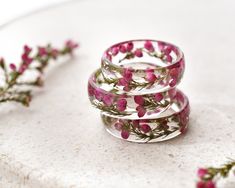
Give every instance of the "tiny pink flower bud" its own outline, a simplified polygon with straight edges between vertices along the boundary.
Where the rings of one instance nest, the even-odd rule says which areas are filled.
[[[133,50],[134,46],[132,42],[128,42],[126,48],[127,52],[129,52]]]
[[[151,52],[155,51],[154,50],[154,49],[153,45],[151,41],[146,41],[144,45],[144,48]]]
[[[102,99],[102,101],[103,101],[105,105],[110,106],[112,105],[113,101],[113,96],[111,95],[104,95]]]
[[[103,93],[101,89],[97,88],[99,89],[95,89],[94,92],[95,97],[98,101],[102,101],[103,97]]]
[[[28,54],[32,51],[32,47],[31,49],[28,45],[25,45],[24,48],[24,53]]]
[[[154,96],[155,101],[160,102],[164,97],[163,98],[163,94],[159,93],[156,93]]]
[[[19,72],[21,74],[27,69],[27,65],[23,64],[20,66],[18,73]]]
[[[72,50],[78,47],[79,47],[79,45],[71,40],[67,40],[69,41],[65,41],[67,42],[65,43],[66,47]]]
[[[115,48],[114,46],[111,50],[112,55],[115,56],[118,54],[119,50],[119,48],[115,46]]]
[[[127,51],[127,50],[124,44],[121,44],[119,47],[119,51],[122,53],[126,53]]]
[[[196,188],[206,188],[205,183],[206,182],[200,181],[198,183],[197,181]]]
[[[169,82],[169,86],[172,87],[173,87],[177,84],[177,80],[174,78]]]
[[[46,49],[47,48],[42,47],[38,47],[38,55],[41,57],[46,56],[48,53]]]
[[[139,125],[139,120],[133,120],[132,122],[135,127],[138,127]]]
[[[115,130],[121,131],[123,126],[123,123],[121,122],[116,122],[114,125],[114,127],[117,129]]]
[[[13,71],[17,70],[16,69],[16,68],[15,64],[11,63],[10,65],[10,69]]]
[[[117,104],[117,109],[122,112],[125,111],[126,107],[127,107],[127,103],[126,99],[118,99]]]
[[[146,113],[146,109],[145,108],[141,106],[137,106],[136,109],[138,113],[138,117],[143,117]]]
[[[124,68],[123,75],[124,79],[129,82],[130,81],[132,80],[132,75],[133,77],[131,69],[126,68],[125,70]]]
[[[169,55],[171,53],[172,49],[172,47],[171,46],[167,46],[163,51],[163,52],[165,55]]]
[[[143,57],[143,53],[141,49],[136,49],[134,53],[135,56],[138,57]]]
[[[141,131],[144,131],[142,132],[147,133],[151,131],[151,127],[147,124],[142,124],[140,127]]]
[[[59,51],[58,50],[54,48],[54,49],[51,50],[51,54],[53,58],[57,58],[58,54],[59,56]]]
[[[166,55],[166,61],[168,62],[172,62],[172,57],[170,55]]]
[[[129,83],[125,78],[120,78],[118,81],[118,85],[122,86],[126,86],[124,87],[128,86],[128,82]]]
[[[136,104],[138,104],[142,106],[144,103],[144,98],[141,96],[134,96],[134,100]]]
[[[124,139],[128,139],[129,135],[130,135],[129,131],[125,130],[122,130],[121,135],[122,138]]]
[[[201,178],[205,176],[208,172],[208,170],[203,168],[199,168],[197,174],[199,178]]]
[[[158,44],[158,48],[161,52],[164,48],[165,46],[165,43],[164,42],[160,42],[159,40]]]
[[[216,188],[216,186],[214,182],[212,181],[208,181],[207,183],[206,181],[206,186],[204,187],[209,188]]]
[[[157,78],[155,74],[151,72],[147,72],[146,74],[146,78],[145,79],[149,82],[154,82]]]

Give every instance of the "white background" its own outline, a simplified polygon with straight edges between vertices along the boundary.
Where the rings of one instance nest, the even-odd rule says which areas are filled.
[[[67,0],[0,0],[0,25],[7,23],[9,21],[18,17],[34,11],[40,9],[45,8],[51,6],[55,4],[58,4],[62,2],[69,1]]]

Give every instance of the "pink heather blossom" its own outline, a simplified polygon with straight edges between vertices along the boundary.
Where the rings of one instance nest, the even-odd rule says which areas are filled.
[[[170,55],[166,55],[166,61],[168,62],[172,62],[172,57]]]
[[[158,42],[158,48],[161,52],[164,48],[165,46],[165,43],[163,42]]]
[[[128,42],[126,48],[127,52],[129,52],[133,50],[134,46],[132,42]]]
[[[126,99],[118,99],[117,104],[117,109],[122,112],[123,110],[124,112],[127,106],[127,102]]]
[[[46,56],[48,54],[46,48],[42,47],[38,47],[38,55],[41,57]]]
[[[126,53],[127,51],[126,46],[123,44],[122,43],[119,47],[119,51],[122,53]]]
[[[205,183],[206,182],[200,181],[198,183],[197,181],[196,188],[206,188]]]
[[[123,126],[123,123],[121,122],[116,122],[114,125],[114,127],[117,129],[115,130],[121,131]]]
[[[153,45],[151,41],[146,41],[144,45],[144,48],[151,52],[155,51],[154,50],[154,49]]]
[[[155,101],[159,102],[164,98],[162,93],[156,93],[154,96]]]
[[[208,172],[208,170],[203,168],[199,168],[197,174],[199,178],[203,178]]]
[[[123,77],[127,82],[128,80],[128,82],[132,80],[132,75],[133,77],[132,72],[132,70],[128,68],[127,68],[125,69],[124,69],[123,73]]]
[[[65,43],[66,47],[72,50],[78,47],[79,47],[79,45],[71,40],[67,40],[69,41],[65,41],[67,42]]]
[[[118,54],[119,50],[119,48],[115,46],[115,48],[114,46],[111,50],[112,55],[115,56]]]
[[[53,58],[56,58],[58,56],[59,52],[57,49],[54,48],[51,50],[51,54]]]
[[[110,54],[106,53],[105,57],[107,60],[112,61],[112,56]]]
[[[132,122],[134,126],[134,127],[138,127],[140,122],[139,120],[133,120]]]
[[[138,117],[143,117],[146,113],[146,109],[145,108],[141,106],[137,106],[136,109],[138,113]]]
[[[142,124],[140,127],[141,131],[144,131],[142,132],[147,133],[151,131],[151,127],[147,124]]]
[[[171,46],[167,46],[164,50],[163,48],[163,52],[165,55],[169,55],[171,53],[172,49],[172,47]]]
[[[207,183],[206,181],[206,186],[204,187],[209,188],[216,188],[216,186],[214,182],[212,181],[208,181]]]
[[[19,67],[19,71],[17,71],[21,74],[26,70],[28,66],[24,64],[23,64]]]
[[[178,77],[180,73],[180,69],[178,68],[172,68],[174,69],[170,69],[169,73],[172,78],[178,78]]]
[[[94,93],[95,97],[98,101],[102,101],[103,97],[103,93],[101,89],[98,88],[94,90]]]
[[[31,48],[27,45],[25,45],[24,48],[24,52],[25,54],[29,54],[32,50],[32,48]]]
[[[124,78],[120,78],[118,81],[118,85],[123,86],[128,86],[129,82]]]
[[[125,91],[130,91],[132,89],[128,86],[126,86],[122,89]]]
[[[135,56],[138,57],[143,57],[143,53],[141,49],[136,49],[134,53]]]
[[[102,101],[103,101],[105,105],[110,106],[112,105],[113,101],[113,96],[111,95],[104,95],[102,99]]]
[[[22,56],[22,61],[27,65],[28,65],[34,60],[27,55],[29,54],[24,53]]]
[[[154,82],[157,78],[155,74],[151,72],[146,72],[146,78],[145,79],[149,82]]]
[[[141,96],[134,96],[134,99],[135,103],[141,105],[141,106],[144,105],[144,98]]]
[[[15,64],[11,63],[10,65],[10,69],[13,71],[17,70],[16,69],[16,68]]]
[[[88,92],[89,96],[93,96],[94,94],[94,89],[89,83],[88,86]]]
[[[130,135],[129,131],[125,130],[122,130],[121,133],[121,137],[124,139],[128,139],[129,135]]]
[[[172,87],[173,87],[177,84],[177,80],[174,78],[169,82],[169,86]]]

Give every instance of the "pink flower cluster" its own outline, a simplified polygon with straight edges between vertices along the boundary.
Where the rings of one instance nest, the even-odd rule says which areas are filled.
[[[121,131],[121,137],[124,139],[128,139],[130,135],[130,132],[129,127],[131,123],[135,129],[137,129],[142,132],[146,134],[147,133],[148,133],[152,130],[150,126],[146,123],[145,122],[144,120],[142,124],[141,121],[142,120],[134,120],[130,121],[132,120],[126,121],[120,120],[114,124],[114,127],[119,131]]]
[[[147,111],[145,105],[146,107],[145,102],[145,100],[143,96],[139,95],[138,96],[134,96],[134,100],[137,105],[136,109],[137,111],[138,117],[143,117],[146,113]],[[162,101],[164,97],[162,93],[155,93],[157,94],[153,94],[153,99],[157,102],[158,102]]]
[[[127,106],[127,100],[122,96],[118,97],[118,98],[113,95],[114,94],[108,93],[107,93],[103,90],[99,88],[94,88],[90,85],[92,84],[88,84],[88,93],[90,97],[94,96],[98,101],[103,102],[106,106],[110,107],[110,106],[114,105],[118,111],[122,112],[126,110]]]
[[[196,187],[199,188],[216,188],[216,184],[211,180],[207,181],[199,180],[201,181],[197,182]],[[208,170],[203,168],[199,168],[201,169],[198,169],[198,177],[201,179],[204,177],[208,174]]]

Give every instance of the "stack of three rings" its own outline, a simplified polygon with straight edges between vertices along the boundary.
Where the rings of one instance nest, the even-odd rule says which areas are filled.
[[[115,136],[129,141],[138,142],[157,142],[170,139],[186,131],[188,125],[190,109],[188,98],[179,90],[175,88],[180,82],[184,72],[185,66],[184,58],[183,54],[179,48],[171,44],[165,42],[152,40],[133,40],[119,43],[112,46],[106,50],[102,57],[101,64],[101,68],[95,71],[91,76],[88,82],[88,92],[91,103],[97,108],[101,110],[101,117],[108,132]]]

